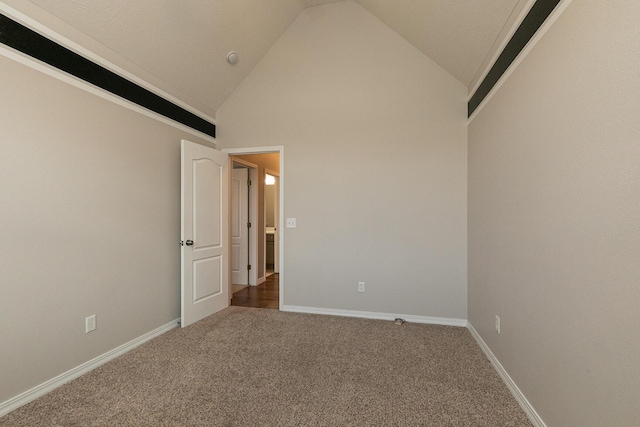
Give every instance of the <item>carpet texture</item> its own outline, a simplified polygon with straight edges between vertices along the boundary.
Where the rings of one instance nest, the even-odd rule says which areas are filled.
[[[175,329],[145,344],[1,418],[0,426],[489,426],[532,426],[466,328],[406,323],[400,326],[385,321],[280,312],[276,310],[230,307],[185,329]]]

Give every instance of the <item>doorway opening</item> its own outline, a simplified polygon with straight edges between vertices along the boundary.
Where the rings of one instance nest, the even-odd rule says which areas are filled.
[[[255,172],[250,179],[249,194],[246,199],[249,206],[248,215],[251,219],[248,229],[249,241],[247,256],[250,261],[248,271],[251,277],[245,286],[232,288],[230,294],[230,304],[252,307],[281,308],[284,300],[283,239],[281,231],[284,227],[282,218],[284,185],[283,174],[283,147],[263,147],[265,148],[223,149],[230,157],[230,162],[239,177],[235,185],[239,185],[246,170]],[[242,266],[245,258],[244,247],[233,246],[231,253],[232,272]],[[237,199],[231,198],[232,206],[240,206],[245,196],[239,192]],[[232,241],[239,229],[233,225],[233,218],[237,216],[231,211],[232,218],[230,222]],[[238,214],[236,222],[242,225],[243,219]],[[269,183],[266,182],[267,175],[271,177]],[[232,284],[241,284],[233,280]]]

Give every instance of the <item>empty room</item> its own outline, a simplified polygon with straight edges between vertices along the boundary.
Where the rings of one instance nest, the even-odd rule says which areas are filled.
[[[108,0],[0,0],[0,387],[0,426],[78,425],[487,426],[640,426],[640,2],[633,0]],[[270,309],[232,306],[234,287],[256,293],[270,283]]]

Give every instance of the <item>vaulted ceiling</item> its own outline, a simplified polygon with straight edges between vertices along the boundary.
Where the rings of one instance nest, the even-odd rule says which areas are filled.
[[[171,87],[204,105],[208,111],[215,112],[233,90],[245,77],[303,9],[343,0],[112,0],[106,1],[84,0],[29,0],[34,4],[135,64]],[[468,88],[472,88],[518,16],[533,0],[354,0],[359,4],[441,66]],[[233,50],[239,54],[239,61],[233,67],[226,62],[227,53]]]

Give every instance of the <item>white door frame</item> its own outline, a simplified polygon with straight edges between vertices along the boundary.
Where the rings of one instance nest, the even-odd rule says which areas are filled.
[[[285,273],[284,264],[284,216],[284,146],[270,146],[266,147],[252,147],[244,148],[222,149],[221,151],[226,152],[230,156],[260,154],[270,154],[274,153],[279,154],[280,163],[279,180],[279,218],[278,229],[283,231],[279,236],[278,260],[279,268],[279,310],[282,310],[284,306]]]
[[[265,173],[275,177],[275,184],[276,188],[274,212],[274,216],[278,225],[276,228],[274,235],[274,273],[279,273],[279,237],[282,231],[279,225],[280,220],[279,193],[279,189],[280,173],[269,169],[265,168]],[[266,274],[266,254],[265,256],[265,276]],[[265,255],[266,253],[266,239],[265,241]],[[265,216],[266,214],[266,207],[265,209]],[[266,199],[265,202],[266,205]]]
[[[239,158],[235,158],[232,154],[228,153],[232,162],[231,168],[234,163],[240,164],[247,167],[249,172],[249,179],[252,183],[249,190],[250,196],[249,217],[249,221],[253,225],[249,231],[249,244],[250,250],[249,263],[252,267],[249,273],[249,286],[258,286],[258,270],[257,266],[258,256],[258,226],[258,211],[257,207],[258,203],[258,165],[252,163]]]

